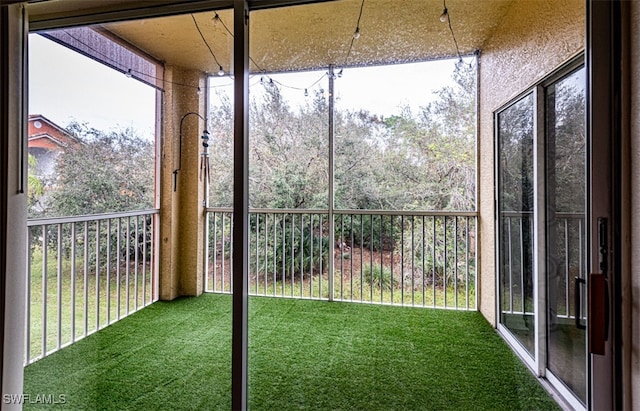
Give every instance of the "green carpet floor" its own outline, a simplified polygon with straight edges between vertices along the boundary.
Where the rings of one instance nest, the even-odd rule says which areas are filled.
[[[252,297],[250,301],[249,404],[252,410],[545,410],[559,408],[479,313]],[[65,404],[27,404],[24,409],[121,410],[230,410],[230,385],[231,297],[209,294],[200,297],[157,303],[27,367],[25,371],[25,391],[33,400],[38,395],[64,396]]]

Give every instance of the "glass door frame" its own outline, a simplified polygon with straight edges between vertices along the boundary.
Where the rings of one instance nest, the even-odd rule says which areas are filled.
[[[540,368],[538,363],[540,347],[539,338],[534,338],[534,352],[533,356],[501,321],[501,315],[502,305],[500,287],[501,278],[499,270],[501,235],[499,209],[501,203],[498,190],[500,166],[499,155],[500,151],[499,130],[499,114],[530,95],[533,101],[533,167],[533,195],[534,199],[533,210],[533,221],[534,247],[532,255],[533,288],[534,314],[535,331],[540,329],[541,318],[538,307],[540,298],[539,276],[539,253],[541,248],[544,253],[544,240],[540,249],[539,241],[539,222],[545,220],[540,220],[539,211],[539,200],[541,191],[539,173],[544,171],[544,157],[542,157],[542,164],[540,168],[540,154],[544,155],[544,151],[540,152],[540,126],[539,115],[540,111],[539,100],[539,87],[533,87],[524,91],[494,112],[494,157],[495,179],[496,183],[495,198],[496,209],[495,214],[496,231],[495,235],[497,271],[496,280],[496,319],[497,329],[502,336],[526,365],[539,377],[544,375],[544,369]]]
[[[548,350],[547,337],[547,285],[546,250],[547,244],[546,211],[547,202],[546,193],[546,89],[552,85],[585,67],[585,52],[580,52],[543,79],[494,111],[494,149],[496,190],[495,191],[495,222],[496,226],[495,241],[496,246],[495,253],[497,270],[496,281],[496,328],[500,334],[535,375],[546,380],[568,405],[575,409],[589,409],[590,401],[591,362],[589,353],[585,352],[587,380],[587,405],[583,404],[566,385],[547,368],[547,354]],[[500,268],[500,210],[499,187],[500,157],[499,126],[498,115],[529,95],[533,96],[533,195],[533,250],[532,254],[533,288],[535,334],[533,355],[526,350],[522,344],[501,321],[502,306],[500,288],[501,277]],[[587,199],[591,192],[587,179],[585,182]],[[583,301],[583,313],[586,309],[586,301]],[[590,261],[588,248],[586,260]],[[588,141],[589,134],[585,133]],[[587,209],[587,222],[589,214]]]
[[[585,365],[586,405],[547,367],[549,346],[548,344],[547,321],[548,302],[546,284],[547,275],[546,268],[546,262],[547,256],[545,250],[547,246],[546,215],[540,221],[543,229],[539,234],[538,242],[541,242],[542,253],[539,262],[544,271],[544,288],[540,288],[542,293],[540,309],[545,315],[539,316],[544,327],[540,329],[537,340],[544,349],[541,350],[541,360],[538,365],[545,369],[542,374],[570,405],[575,409],[589,409],[590,390],[589,385],[591,378],[591,363],[587,345],[588,333],[585,333]],[[586,64],[584,55],[580,54],[544,80],[538,87],[540,94],[541,116],[537,118],[541,123],[539,138],[540,142],[539,149],[539,154],[542,158],[539,177],[543,185],[538,205],[541,209],[542,213],[546,213],[547,201],[546,190],[547,186],[545,165],[547,160],[545,154],[548,138],[546,116],[546,90],[553,85],[557,84],[580,70],[585,70]],[[589,237],[588,223],[589,215],[588,200],[591,191],[587,173],[585,173],[585,237]],[[588,295],[587,289],[589,285],[585,284],[581,299],[582,313],[585,317],[588,311],[587,300],[584,296]],[[587,279],[589,270],[586,264],[590,257],[589,249],[584,245],[586,254],[583,258],[585,265],[583,274]],[[586,104],[587,96],[585,83],[585,145],[588,146],[590,137],[586,130]],[[589,153],[585,149],[585,167],[587,167],[587,160]],[[571,286],[566,284],[567,289]]]

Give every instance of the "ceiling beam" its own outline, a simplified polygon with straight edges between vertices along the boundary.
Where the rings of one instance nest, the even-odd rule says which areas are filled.
[[[70,8],[70,5],[78,6],[77,2],[61,0],[53,2],[42,2],[29,5],[30,28],[34,31],[103,23],[123,21],[141,18],[159,17],[213,10],[229,9],[233,7],[233,0],[193,0],[169,1],[163,0],[119,2],[93,1],[80,3],[87,6],[82,6]]]
[[[327,2],[335,1],[337,0],[249,0],[249,6],[250,10],[256,10],[272,8],[291,6],[302,5],[307,4]]]

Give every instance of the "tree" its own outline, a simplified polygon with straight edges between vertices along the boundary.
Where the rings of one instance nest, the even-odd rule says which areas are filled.
[[[283,98],[276,84],[266,83],[263,92],[253,99],[250,108],[250,161],[249,165],[250,205],[256,208],[326,208],[328,187],[327,161],[327,108],[323,98],[319,93],[298,112],[294,112]],[[210,112],[211,134],[211,172],[210,201],[213,206],[231,206],[233,186],[233,151],[232,106],[229,100],[224,94],[219,94],[220,104],[213,107]]]
[[[553,122],[548,122],[549,132],[547,153],[549,157],[547,161],[547,178],[554,180],[549,182],[550,188],[553,192],[556,210],[562,212],[582,213],[585,211],[586,151],[585,122],[585,96],[584,89],[573,84],[570,78],[560,82],[548,91],[547,101],[554,105],[548,109],[553,112]]]
[[[37,162],[35,156],[28,154],[28,179],[27,196],[28,216],[31,217],[37,216],[41,211],[42,206],[40,202],[45,192],[43,182],[35,173]]]
[[[415,114],[407,107],[398,115],[384,119],[365,110],[336,110],[335,115],[335,206],[342,209],[447,210],[473,210],[475,206],[475,67],[463,64],[454,72],[452,84],[444,87],[437,93],[437,98]],[[328,105],[326,95],[318,91],[294,109],[285,101],[276,82],[263,82],[264,92],[253,94],[250,109],[250,157],[249,161],[250,205],[256,208],[326,208],[328,196]],[[211,204],[217,206],[230,206],[232,202],[232,106],[225,94],[219,94],[220,104],[213,107],[210,113],[212,128],[212,169]]]
[[[410,141],[418,154],[423,157],[428,165],[430,178],[426,181],[431,183],[426,189],[432,194],[430,208],[438,210],[473,210],[475,205],[476,149],[475,145],[476,109],[476,69],[474,65],[458,63],[452,75],[453,85],[444,86],[438,91],[436,100],[422,108],[418,122],[424,138]]]
[[[154,143],[141,138],[130,128],[104,132],[88,127],[84,124],[72,123],[68,128],[69,133],[76,137],[79,143],[68,147],[58,158],[56,187],[52,194],[48,214],[61,215],[78,215],[133,210],[153,207],[154,179]]]
[[[460,65],[453,75],[453,83],[440,89],[435,100],[420,109],[418,114],[413,114],[409,107],[404,107],[399,114],[383,119],[365,112],[356,113],[363,123],[362,135],[340,142],[351,149],[344,154],[354,153],[360,164],[350,172],[345,180],[353,196],[355,187],[360,187],[361,199],[356,201],[354,196],[344,200],[357,204],[355,208],[367,208],[405,210],[474,210],[475,203],[475,68],[469,65]],[[353,124],[344,124],[346,132],[354,128]],[[338,182],[341,170],[335,173]]]
[[[212,107],[209,113],[210,133],[210,173],[211,177],[209,191],[209,201],[212,206],[219,207],[231,207],[233,204],[233,160],[234,156],[233,149],[233,106],[227,95],[222,92],[213,92],[217,94],[211,97],[219,99],[220,103]]]
[[[328,109],[324,97],[319,93],[310,101],[300,108],[299,112],[294,112],[283,98],[277,84],[267,83],[261,100],[253,100],[251,107],[250,148],[250,203],[253,208],[327,208],[328,179],[327,170],[328,164],[327,117]]]
[[[528,212],[533,211],[534,202],[533,189],[534,176],[533,171],[534,149],[533,145],[534,137],[534,120],[533,99],[532,95],[528,95],[498,114],[499,172],[500,200],[502,211]]]
[[[441,89],[434,101],[414,113],[407,107],[397,115],[386,119],[365,110],[336,110],[334,114],[335,207],[339,209],[416,210],[473,210],[475,206],[475,68],[463,65],[455,72],[452,84]],[[317,89],[306,99],[294,105],[284,97],[277,82],[263,81],[251,94],[249,128],[249,206],[258,209],[324,209],[328,208],[329,164],[329,115],[327,95]],[[334,246],[328,243],[328,224],[317,215],[303,216],[260,212],[250,215],[251,233],[256,233],[251,242],[251,261],[262,261],[260,268],[256,268],[260,275],[279,276],[281,267],[293,267],[291,275],[298,275],[300,269],[310,273],[309,250],[312,244],[323,249],[316,255],[314,271],[319,273]],[[212,107],[209,116],[211,127],[211,169],[210,204],[215,207],[232,206],[233,176],[233,108],[227,94],[218,91],[211,97],[219,103]],[[392,251],[403,237],[402,233],[413,228],[402,218],[388,218],[374,214],[363,218],[342,215],[335,227],[336,235],[354,239],[350,245],[364,247],[374,251]],[[450,244],[434,244],[442,253],[449,246],[448,263],[440,256],[442,267],[455,264],[454,245]],[[230,218],[215,225],[216,230],[230,234]],[[418,267],[425,260],[413,253],[411,265]],[[436,224],[444,231],[443,219]]]

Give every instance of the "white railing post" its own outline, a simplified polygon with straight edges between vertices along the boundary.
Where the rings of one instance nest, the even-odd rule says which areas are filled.
[[[329,139],[328,144],[329,154],[328,175],[329,173],[328,190],[329,194],[328,201],[328,211],[329,237],[328,252],[329,256],[328,265],[328,297],[329,301],[333,301],[334,297],[334,283],[335,269],[334,265],[335,233],[335,228],[334,209],[335,205],[334,186],[334,177],[335,173],[334,162],[334,157],[335,153],[334,146],[335,127],[334,118],[335,111],[334,82],[335,78],[333,65],[330,65],[328,76],[329,80],[328,127],[329,132],[328,135]]]
[[[127,241],[121,240],[123,218],[129,228],[131,217],[145,221],[143,229],[143,258],[146,259],[146,219],[157,217],[160,210],[151,209],[116,213],[63,217],[28,219],[27,224],[27,234],[26,243],[28,252],[25,276],[28,282],[26,290],[25,345],[24,365],[27,365],[56,351],[120,319],[120,282],[122,265],[126,263],[127,281],[127,295],[129,288],[130,238],[131,232],[127,227]],[[39,284],[40,289],[42,325],[39,336],[31,324],[32,298],[38,297],[34,291]],[[42,246],[39,251],[42,262],[39,274],[33,272],[34,232],[41,233]],[[127,309],[127,315],[154,302],[155,298],[143,299],[141,304],[134,305],[134,310]],[[81,310],[83,318],[82,335],[77,337],[76,319]],[[31,344],[40,337],[39,355],[32,358]],[[55,268],[55,284],[49,284],[49,261]],[[118,220],[117,235],[112,245],[112,220]],[[70,285],[64,282],[65,262],[69,263]],[[150,233],[153,240],[152,251],[156,256],[157,235]],[[82,287],[78,291],[76,276],[82,274]],[[70,303],[69,315],[63,315],[65,303]],[[49,301],[49,285],[57,295]],[[117,309],[116,315],[112,319],[111,312],[114,302]],[[140,260],[136,257],[135,273],[139,271]],[[56,250],[50,250],[49,241],[55,241]],[[49,235],[49,228],[57,230],[57,234]],[[146,271],[144,260],[142,261],[143,277]],[[101,278],[106,281],[104,290],[100,282]],[[137,254],[139,245],[136,239],[134,243]],[[140,231],[138,226],[135,232],[138,239]],[[66,329],[70,330],[68,335],[62,331]],[[75,307],[82,301],[82,308]],[[93,241],[95,250],[89,245]],[[78,266],[81,261],[82,265],[81,272]],[[115,285],[116,293],[111,291]],[[78,235],[78,228],[83,231]],[[77,248],[81,247],[80,256]],[[94,313],[96,318],[90,318]]]
[[[348,270],[340,277],[334,277],[332,300],[442,308],[472,310],[477,309],[477,267],[471,268],[477,255],[477,243],[471,239],[471,231],[477,232],[477,212],[373,210],[345,210],[337,209],[332,214],[335,222],[337,217],[351,216],[350,232],[345,234],[343,224],[336,237],[350,237],[352,246],[357,242],[355,221],[359,215],[360,224],[357,236],[361,245],[368,239],[372,247],[376,244],[380,245],[380,251],[363,253],[361,246],[358,259],[352,250],[349,256],[351,260],[347,268],[342,257],[332,266]],[[321,247],[315,236],[316,230],[324,237],[328,224],[323,223],[329,209],[249,209],[250,213],[266,217],[256,219],[255,237],[262,239],[253,246],[262,248],[262,256],[255,254],[255,277],[250,277],[249,295],[265,295],[280,297],[323,299],[321,279],[316,276],[316,283],[312,282],[313,273],[317,273],[318,251]],[[286,255],[284,235],[291,235],[292,246],[296,242],[295,225],[300,227],[299,244],[305,244],[304,238],[310,236],[309,242],[301,252],[298,263],[294,266],[293,251],[291,267],[271,260],[270,251],[275,255],[280,247]],[[395,238],[393,231],[394,217],[399,218],[400,230],[397,251],[399,260],[395,259],[393,250],[384,251],[384,217],[388,217],[391,223],[390,240]],[[232,213],[231,208],[209,207],[206,211],[215,219],[218,214]],[[211,251],[214,266],[216,253],[225,254],[225,246],[214,242]],[[278,222],[299,214],[301,219],[292,218],[290,227],[283,225],[281,237],[278,231]],[[304,219],[307,215],[311,223],[316,216],[320,223],[304,230]],[[291,291],[287,294],[286,271],[291,268]],[[446,290],[446,275],[453,277],[452,290]],[[377,241],[373,232],[374,226],[379,227],[381,238]],[[304,270],[304,258],[311,260],[308,272]],[[229,290],[214,288],[206,291],[229,293]],[[300,268],[299,279],[294,277],[295,268]],[[410,286],[411,292],[404,296],[403,289]],[[404,273],[400,278],[394,278],[398,271]],[[371,226],[364,232],[364,223]],[[461,265],[462,251],[464,249],[464,261]],[[363,284],[366,288],[366,299],[363,292]],[[399,268],[394,269],[394,264],[399,264]],[[265,269],[259,274],[261,265]],[[427,303],[428,294],[432,301]],[[359,297],[356,289],[359,283]]]

